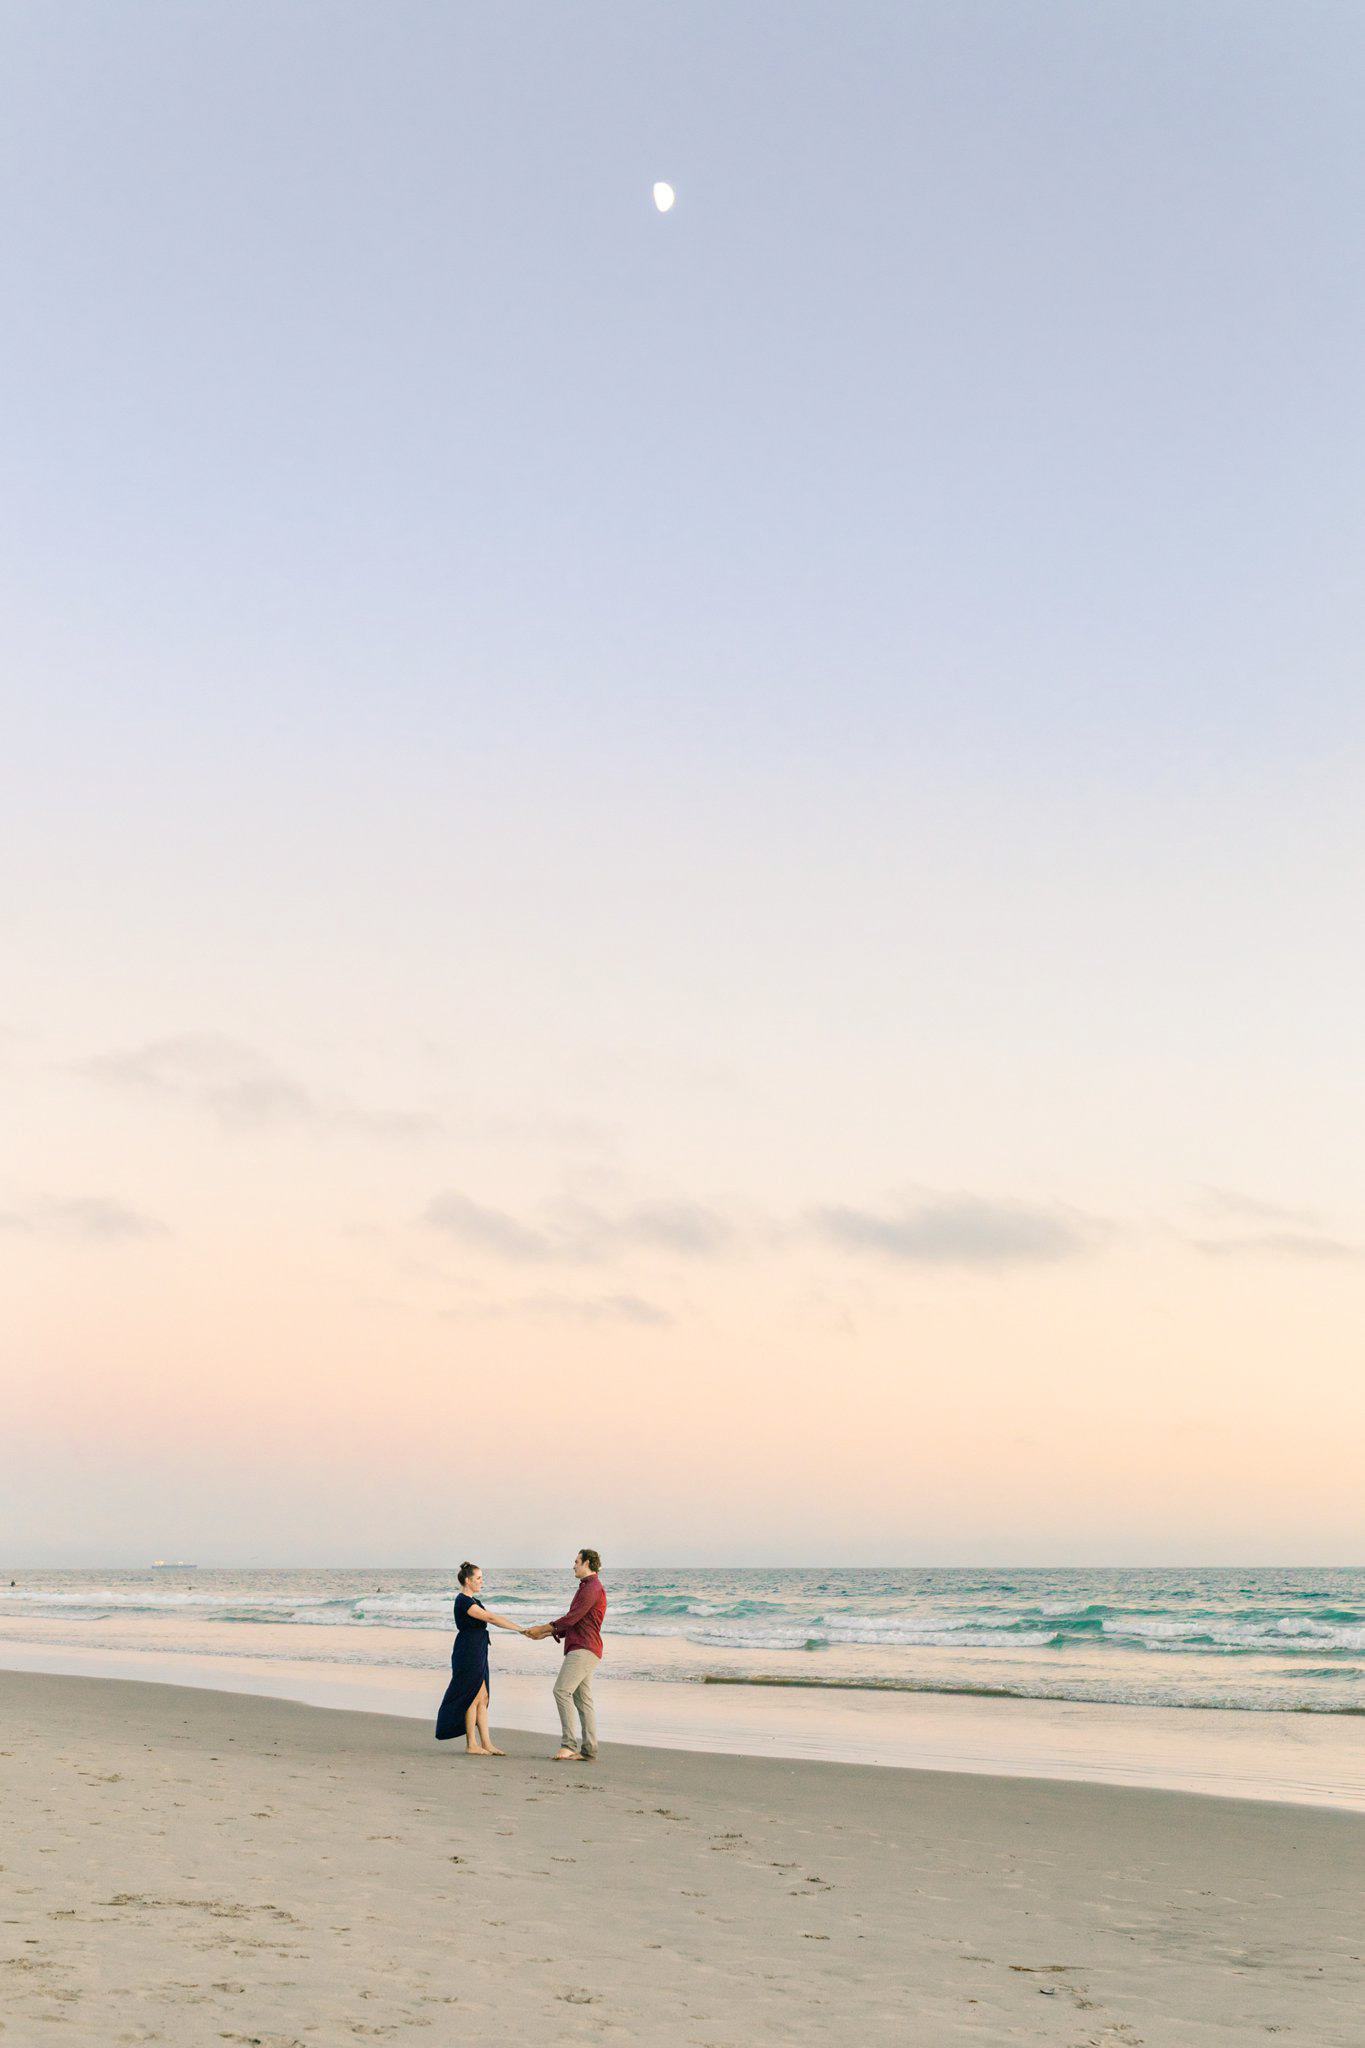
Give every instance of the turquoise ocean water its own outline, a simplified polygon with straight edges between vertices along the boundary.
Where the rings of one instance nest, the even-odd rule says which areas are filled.
[[[1365,1714],[1365,1570],[1358,1568],[1177,1570],[609,1569],[608,1657],[619,1675],[675,1682],[749,1683],[1330,1714]],[[453,1569],[169,1569],[4,1572],[0,1590],[0,1640],[39,1644],[285,1657],[311,1663],[438,1668],[455,1588]],[[573,1584],[567,1572],[487,1567],[485,1599],[519,1621],[545,1619],[566,1607]],[[504,1636],[499,1646],[514,1669],[535,1647]]]

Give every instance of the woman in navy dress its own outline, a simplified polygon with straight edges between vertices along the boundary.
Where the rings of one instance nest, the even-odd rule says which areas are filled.
[[[467,1561],[459,1568],[458,1579],[462,1590],[454,1601],[456,1635],[452,1655],[450,1683],[438,1711],[435,1732],[437,1741],[449,1740],[463,1731],[469,1755],[499,1755],[506,1754],[491,1743],[488,1724],[489,1680],[488,1624],[521,1632],[519,1625],[486,1609],[479,1600],[483,1579],[481,1567]]]

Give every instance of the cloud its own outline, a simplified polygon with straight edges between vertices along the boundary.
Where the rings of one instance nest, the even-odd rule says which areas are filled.
[[[476,1201],[453,1189],[434,1197],[424,1213],[423,1222],[465,1246],[512,1264],[606,1265],[640,1251],[690,1260],[714,1259],[757,1246],[778,1246],[791,1235],[788,1225],[750,1221],[745,1231],[713,1207],[682,1198],[650,1200],[609,1209],[576,1201],[540,1208],[528,1219]],[[925,1198],[888,1211],[829,1204],[810,1211],[804,1222],[833,1247],[846,1253],[923,1266],[991,1267],[1059,1262],[1093,1251],[1107,1229],[1097,1221],[1061,1207],[967,1196]]]
[[[213,1117],[225,1130],[237,1132],[292,1128],[357,1133],[400,1139],[427,1136],[440,1128],[438,1119],[420,1112],[377,1112],[360,1107],[342,1095],[317,1093],[260,1052],[227,1036],[215,1034],[180,1034],[124,1051],[102,1055],[83,1062],[78,1071],[98,1083],[190,1104]]]
[[[555,1247],[549,1238],[503,1212],[483,1206],[455,1192],[448,1192],[433,1199],[424,1213],[424,1221],[430,1226],[471,1247],[512,1262],[535,1262],[555,1256]]]
[[[561,1239],[569,1255],[594,1260],[633,1247],[656,1249],[692,1257],[716,1255],[729,1247],[734,1237],[733,1227],[714,1211],[698,1203],[679,1199],[635,1204],[614,1215],[578,1203],[561,1211]]]
[[[1217,1236],[1197,1235],[1186,1238],[1193,1248],[1210,1257],[1266,1257],[1315,1262],[1352,1261],[1365,1257],[1365,1248],[1334,1235],[1321,1212],[1285,1206],[1215,1187],[1200,1190],[1200,1205],[1216,1224],[1226,1225],[1229,1234]]]
[[[166,1225],[117,1200],[100,1197],[74,1197],[50,1204],[50,1212],[57,1226],[74,1235],[104,1241],[165,1235]]]
[[[682,1198],[652,1200],[611,1208],[575,1202],[540,1208],[529,1219],[484,1205],[457,1191],[446,1191],[428,1204],[423,1221],[467,1247],[511,1263],[555,1263],[567,1266],[607,1265],[639,1251],[690,1260],[714,1259],[761,1245],[778,1246],[791,1234],[788,1226],[751,1221],[744,1231],[713,1207]],[[995,1266],[1057,1262],[1090,1252],[1105,1233],[1104,1225],[1061,1207],[964,1196],[923,1198],[888,1212],[833,1204],[811,1210],[805,1220],[829,1245],[846,1253],[923,1266]]]
[[[1200,1190],[1200,1207],[1217,1217],[1270,1225],[1299,1226],[1315,1226],[1322,1221],[1320,1214],[1314,1211],[1287,1207],[1258,1198],[1212,1186],[1206,1186]]]
[[[575,1202],[545,1212],[542,1222],[527,1222],[474,1201],[456,1190],[435,1197],[424,1212],[424,1222],[467,1245],[512,1262],[553,1261],[590,1266],[635,1249],[662,1251],[691,1258],[713,1256],[728,1249],[736,1235],[731,1225],[715,1211],[684,1199],[636,1204],[614,1214]]]
[[[105,1243],[157,1237],[168,1234],[166,1225],[118,1200],[94,1195],[33,1202],[19,1209],[0,1212],[0,1228]]]
[[[1318,1232],[1282,1230],[1247,1234],[1221,1239],[1191,1239],[1194,1248],[1207,1256],[1220,1257],[1266,1256],[1317,1262],[1355,1261],[1365,1257],[1365,1248]]]
[[[710,1255],[724,1250],[733,1238],[732,1227],[713,1211],[693,1202],[677,1200],[640,1205],[628,1212],[617,1225],[619,1235],[626,1241],[659,1247],[692,1255]]]
[[[1093,1247],[1096,1225],[1058,1208],[966,1196],[929,1199],[888,1214],[838,1205],[816,1209],[809,1218],[816,1231],[837,1249],[914,1265],[982,1267],[1056,1262],[1081,1256]]]
[[[536,1313],[563,1316],[590,1322],[616,1321],[643,1327],[664,1327],[672,1325],[674,1318],[654,1304],[635,1294],[618,1293],[594,1298],[584,1299],[555,1294],[542,1294],[525,1298],[519,1306]]]

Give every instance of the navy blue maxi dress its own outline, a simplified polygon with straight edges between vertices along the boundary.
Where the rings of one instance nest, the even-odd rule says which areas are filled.
[[[488,1623],[471,1618],[469,1609],[480,1602],[462,1592],[455,1598],[454,1611],[456,1633],[451,1662],[451,1680],[439,1708],[435,1728],[435,1740],[444,1741],[465,1734],[465,1716],[483,1686],[490,1689]]]

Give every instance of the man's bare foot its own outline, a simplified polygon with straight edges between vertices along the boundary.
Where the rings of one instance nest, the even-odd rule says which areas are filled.
[[[577,1761],[581,1760],[579,1751],[568,1748],[561,1748],[551,1760],[556,1762],[573,1760]]]

